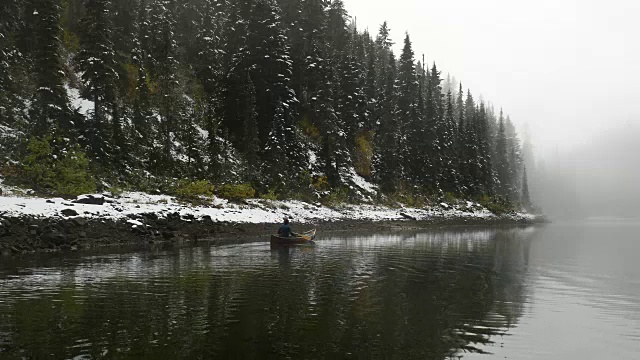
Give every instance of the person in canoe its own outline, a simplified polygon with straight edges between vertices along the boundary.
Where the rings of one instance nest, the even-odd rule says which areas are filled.
[[[285,217],[283,221],[283,224],[279,227],[278,232],[278,236],[283,237],[299,236],[291,230],[289,219]]]

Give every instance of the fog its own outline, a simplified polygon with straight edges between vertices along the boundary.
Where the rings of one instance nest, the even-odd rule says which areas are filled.
[[[537,166],[530,175],[534,188],[533,195],[547,213],[558,216],[625,215],[638,215],[638,172],[632,165],[640,151],[634,140],[639,139],[640,107],[635,105],[640,97],[636,82],[640,79],[640,21],[640,0],[549,0],[527,1],[499,0],[461,0],[441,1],[397,0],[390,2],[363,0],[343,0],[359,29],[368,28],[374,37],[381,22],[388,20],[396,51],[400,51],[405,32],[409,31],[418,59],[424,53],[428,62],[435,62],[444,73],[453,75],[475,94],[505,110],[517,125],[521,134],[527,129],[533,148],[534,159],[527,159],[527,163]]]
[[[640,125],[630,123],[604,131],[587,144],[562,153],[559,151],[548,160],[539,160],[533,171],[536,175],[532,185],[532,193],[547,214],[553,218],[571,219],[604,216],[609,217],[640,217],[640,168],[637,163],[640,152]]]

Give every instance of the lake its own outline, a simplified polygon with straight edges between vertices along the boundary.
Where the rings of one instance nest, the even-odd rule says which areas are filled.
[[[175,359],[249,358],[300,359],[638,359],[640,349],[640,222],[610,220],[519,228],[455,228],[414,232],[319,234],[315,247],[271,249],[268,243],[259,242],[225,246],[201,246],[178,249],[160,249],[114,254],[37,255],[18,259],[0,258],[0,358],[69,359]]]

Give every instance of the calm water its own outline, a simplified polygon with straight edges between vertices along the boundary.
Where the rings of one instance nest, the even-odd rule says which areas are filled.
[[[155,251],[110,255],[80,256],[62,259],[42,256],[18,260],[0,259],[0,358],[74,359],[105,358],[133,358],[238,359],[242,358],[315,359],[459,359],[634,359],[640,357],[640,224],[631,222],[552,225],[522,229],[475,229],[410,233],[387,233],[320,237],[316,247],[273,250],[265,243]]]

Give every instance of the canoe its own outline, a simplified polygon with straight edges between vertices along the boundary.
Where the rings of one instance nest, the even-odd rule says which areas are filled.
[[[275,235],[271,235],[271,245],[297,245],[313,243],[313,239],[315,239],[316,233],[316,229],[314,229],[309,231],[298,234],[300,236],[282,237]]]

